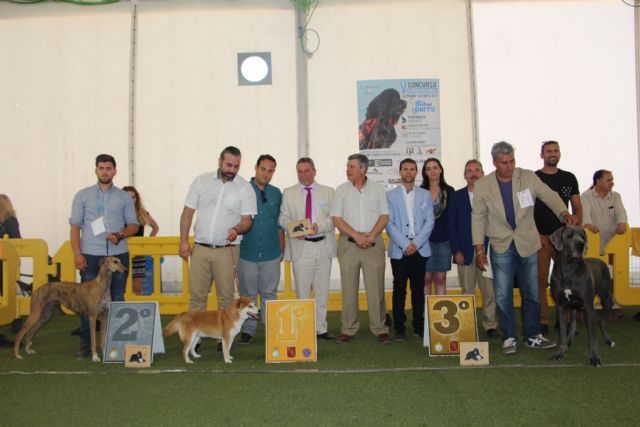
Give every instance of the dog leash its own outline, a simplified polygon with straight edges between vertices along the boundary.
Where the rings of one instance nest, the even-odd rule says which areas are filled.
[[[239,281],[237,273],[237,265],[236,260],[234,256],[233,251],[235,245],[233,245],[228,241],[229,246],[228,247],[230,251],[233,269],[234,271],[234,287],[235,293],[234,298],[237,298],[239,295]]]

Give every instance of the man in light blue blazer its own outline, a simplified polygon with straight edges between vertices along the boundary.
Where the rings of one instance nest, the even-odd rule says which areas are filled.
[[[422,337],[424,332],[424,281],[426,262],[431,253],[429,242],[429,238],[434,225],[434,219],[433,208],[428,191],[415,185],[415,180],[417,173],[417,164],[413,159],[407,158],[401,161],[400,168],[401,185],[386,193],[389,210],[389,220],[386,229],[389,236],[388,253],[391,263],[393,278],[393,320],[395,331],[395,340],[401,341],[406,339],[404,323],[406,319],[405,310],[406,291],[407,279],[410,283],[413,316],[413,328],[414,334]]]

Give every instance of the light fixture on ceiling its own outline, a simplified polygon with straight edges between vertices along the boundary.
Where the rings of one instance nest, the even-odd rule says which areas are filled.
[[[272,77],[271,56],[271,52],[253,52],[249,53],[237,53],[238,75],[238,85],[268,85],[272,84]]]

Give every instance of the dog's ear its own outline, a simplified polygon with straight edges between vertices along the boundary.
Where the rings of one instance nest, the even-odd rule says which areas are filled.
[[[583,256],[585,253],[586,255],[586,253],[588,249],[588,238],[585,229],[581,227],[577,227],[577,230],[584,242]]]
[[[106,262],[106,258],[101,258],[99,261],[99,266],[101,266]]]
[[[557,251],[561,251],[562,250],[564,246],[562,236],[562,234],[566,228],[567,227],[562,227],[554,231],[550,236],[550,240],[552,244]]]

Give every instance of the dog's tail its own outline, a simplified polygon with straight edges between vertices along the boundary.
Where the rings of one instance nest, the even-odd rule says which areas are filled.
[[[179,314],[169,323],[164,327],[163,332],[163,336],[170,336],[178,332],[179,328],[179,319],[182,315],[183,314]]]

